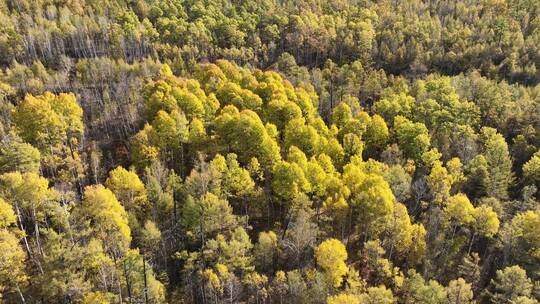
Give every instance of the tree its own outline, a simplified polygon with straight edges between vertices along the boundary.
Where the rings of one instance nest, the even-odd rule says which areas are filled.
[[[417,163],[421,163],[422,154],[428,150],[430,146],[430,137],[428,133],[428,130],[424,124],[420,123],[414,123],[407,119],[401,116],[396,116],[394,119],[394,130],[396,138],[400,148],[404,153],[406,157],[413,159]]]
[[[487,175],[489,174],[488,169],[488,165],[486,159],[483,155],[478,155],[472,159],[466,168],[466,176],[467,180],[465,188],[472,198],[479,198],[484,196],[487,194],[486,191]]]
[[[514,303],[519,304],[536,304],[539,302],[536,299],[528,297],[522,296],[518,297],[514,302]]]
[[[19,243],[19,239],[11,232],[4,228],[0,228],[0,296],[11,291],[16,291],[20,294],[20,299],[23,303],[25,300],[23,295],[21,289],[26,282],[28,278],[25,271],[25,261],[26,257],[24,252]]]
[[[366,132],[364,136],[367,148],[368,155],[373,155],[377,151],[381,151],[385,146],[389,138],[389,131],[386,123],[384,119],[376,114],[371,117],[370,122],[367,126]]]
[[[147,255],[151,256],[153,253],[153,257],[156,258],[157,254],[160,250],[160,244],[162,240],[162,236],[161,232],[154,222],[147,220],[144,224],[144,226],[141,232],[141,247]]]
[[[232,209],[226,200],[222,199],[211,193],[207,193],[199,198],[188,197],[181,211],[183,227],[187,230],[187,235],[200,241],[204,244],[209,236],[214,236],[216,233],[224,231],[232,231],[236,226],[238,221],[235,215],[233,214]]]
[[[503,136],[497,133],[495,129],[484,127],[481,131],[481,136],[483,144],[483,150],[482,154],[486,158],[488,174],[486,177],[484,186],[486,190],[487,195],[499,199],[504,199],[508,198],[508,189],[513,182],[514,179],[512,171],[512,161],[510,157],[507,144]]]
[[[523,166],[523,175],[526,181],[530,183],[534,184],[538,186],[540,185],[540,153],[538,152],[531,157],[531,159],[526,162]]]
[[[344,183],[350,191],[351,195],[350,200],[352,207],[358,210],[360,218],[358,222],[362,224],[363,230],[366,235],[370,235],[370,233],[377,233],[378,227],[383,223],[385,218],[393,212],[395,199],[389,186],[382,176],[372,173],[365,172],[360,166],[349,164],[344,167],[343,179]]]
[[[367,294],[363,294],[361,303],[372,304],[390,304],[394,303],[394,297],[391,290],[386,288],[385,286],[381,285],[382,286],[368,288]]]
[[[474,286],[473,291],[477,291],[477,285],[479,281],[481,274],[481,270],[480,257],[478,253],[473,253],[464,257],[462,263],[458,267],[458,271],[460,276],[464,278],[464,282],[465,281],[473,282],[470,284]]]
[[[252,266],[253,258],[250,253],[253,246],[247,233],[242,227],[237,227],[226,235],[222,234],[217,234],[215,238],[207,241],[203,248],[203,258],[211,263],[215,265],[220,264],[225,266],[232,272],[236,272],[241,273],[253,271],[254,267]]]
[[[272,268],[276,259],[278,252],[278,242],[277,235],[272,231],[267,232],[263,232],[259,233],[258,241],[254,249],[254,255],[256,263],[260,269],[264,270]]]
[[[403,284],[404,297],[405,303],[434,303],[432,304],[441,303],[447,303],[447,291],[437,281],[433,280],[429,280],[427,283],[422,276],[413,270],[409,270],[408,275]]]
[[[82,301],[83,304],[93,304],[91,303],[100,304],[108,304],[110,303],[106,294],[102,292],[88,292],[84,297]]]
[[[178,109],[173,109],[170,113],[160,110],[155,114],[151,124],[145,124],[144,128],[131,138],[131,144],[132,150],[131,157],[135,165],[141,169],[150,165],[159,159],[178,168],[182,171],[184,159],[184,148],[183,144],[189,142],[189,133],[188,122],[184,114]],[[204,141],[204,126],[197,124],[201,122],[195,118],[191,122],[197,130],[190,130],[197,133],[192,135],[198,136],[197,141]]]
[[[299,267],[306,265],[306,262],[310,260],[309,257],[312,257],[313,249],[317,243],[317,239],[319,235],[320,231],[314,220],[313,212],[310,212],[310,209],[306,208],[302,208],[296,212],[290,222],[284,238],[280,242],[280,248],[284,248],[281,255],[286,262],[286,265]]]
[[[217,90],[216,95],[217,99],[224,105],[230,104],[235,106],[240,110],[248,109],[261,114],[262,99],[257,95],[251,91],[247,89],[241,88],[238,84],[231,82],[227,82]]]
[[[351,109],[348,104],[341,102],[343,103],[340,103],[333,109],[332,114],[332,123],[336,125],[339,129],[343,128],[347,122],[353,118],[353,115]]]
[[[82,134],[84,130],[82,119],[83,111],[77,103],[74,94],[63,94],[55,95],[47,91],[45,94],[39,96],[27,95],[17,108],[13,114],[13,120],[20,136],[27,142],[39,148],[41,152],[47,152],[50,145],[55,145],[69,142],[72,138],[76,138]]]
[[[118,263],[118,272],[124,274],[124,278],[126,293],[129,298],[128,301],[147,302],[147,303],[158,304],[165,303],[165,290],[164,286],[155,276],[151,266],[147,262],[138,249],[130,249],[120,263]]]
[[[279,147],[275,141],[268,133],[262,122],[257,114],[249,110],[244,110],[240,112],[233,106],[227,106],[222,109],[222,114],[215,119],[214,124],[222,145],[238,155],[238,160],[242,163],[246,163],[253,157],[257,158],[265,168],[270,168],[280,160]]]
[[[469,304],[473,303],[473,292],[471,288],[471,284],[469,284],[464,280],[462,278],[458,278],[458,279],[450,281],[450,282],[446,290],[448,297],[448,304]]]
[[[288,123],[293,120],[302,118],[302,111],[300,107],[295,103],[285,99],[281,98],[271,100],[267,105],[267,111],[268,121],[276,126],[280,130],[284,130]]]
[[[145,124],[144,128],[132,137],[130,144],[131,148],[131,152],[130,156],[133,163],[137,168],[142,169],[147,167],[159,160],[160,152],[159,148],[151,144],[151,137],[150,135],[153,131],[153,127],[149,124]]]
[[[101,257],[97,250],[90,250],[86,251],[87,248],[76,243],[72,243],[68,236],[59,234],[55,232],[47,232],[47,241],[44,250],[47,254],[43,258],[43,265],[36,282],[38,293],[40,297],[54,302],[61,301],[68,297],[75,299],[80,299],[92,289],[92,281],[90,273],[97,268],[99,268],[101,263],[97,263],[93,265],[95,268],[91,267],[86,268],[88,259],[94,259],[94,261],[99,261]],[[104,276],[111,274],[101,269]],[[88,276],[85,275],[88,270]]]
[[[447,168],[443,167],[440,161],[436,161],[432,168],[430,173],[427,179],[428,184],[430,188],[431,196],[434,204],[439,206],[443,206],[446,202],[450,196],[450,192],[452,184],[452,177],[448,173]]]
[[[338,239],[328,239],[318,245],[315,251],[315,258],[318,264],[325,272],[328,279],[332,283],[334,287],[338,287],[342,284],[343,276],[348,272],[348,268],[345,262],[347,259],[347,252],[344,245]]]
[[[492,237],[498,232],[499,228],[500,222],[497,215],[490,206],[482,205],[474,209],[473,215],[475,219],[474,229],[478,233],[483,236],[488,237]]]
[[[462,194],[458,194],[449,198],[446,206],[444,212],[448,220],[455,225],[465,226],[470,225],[474,223],[474,215],[475,211],[474,207],[469,200],[466,195]]]
[[[221,155],[217,155],[212,162],[212,164],[219,162],[218,169],[221,173],[221,191],[227,198],[244,202],[244,208],[247,208],[246,204],[250,197],[252,197],[256,194],[257,188],[255,182],[251,176],[249,171],[241,166],[237,159],[237,154],[230,153],[224,159]]]
[[[411,245],[408,258],[412,263],[417,263],[421,262],[425,254],[426,250],[426,236],[427,232],[424,226],[420,224],[413,224],[412,229],[411,235],[412,235],[411,241]]]
[[[191,1],[157,0],[56,1],[0,0],[0,288],[5,303],[125,303],[168,302],[213,304],[232,303],[417,303],[488,302],[537,303],[540,262],[540,151],[540,72],[540,1],[528,0],[438,1],[406,0]],[[346,253],[324,269],[316,251],[328,237],[342,240]],[[497,268],[516,264],[531,277],[497,279]],[[534,285],[524,292],[511,284],[520,282]],[[335,260],[342,250],[333,248],[325,257]],[[83,191],[90,180],[106,185]],[[423,273],[402,275],[410,269]],[[491,279],[503,287],[488,286]]]
[[[109,172],[109,176],[105,183],[106,187],[110,189],[128,212],[133,212],[141,217],[147,207],[147,193],[144,185],[135,172],[127,170],[120,166],[117,167],[117,168]]]
[[[164,65],[162,68],[160,77],[154,81],[150,82],[144,87],[143,94],[145,101],[145,113],[148,120],[152,120],[160,110],[171,114],[175,110],[184,113],[189,120],[196,118],[200,119],[209,118],[213,115],[219,106],[219,103],[214,94],[207,95],[201,87],[199,82],[194,79],[183,79],[175,77],[168,66]]]
[[[61,93],[56,95],[46,91],[43,95],[35,96],[29,94],[16,108],[12,116],[17,134],[26,142],[39,149],[46,174],[56,181],[72,185],[77,184],[80,188],[80,182],[84,175],[84,166],[78,153],[79,149],[79,142],[84,132],[84,126],[82,120],[83,111],[77,102],[74,93]]]
[[[490,299],[492,303],[512,303],[520,297],[529,297],[531,294],[533,285],[531,281],[527,276],[525,270],[516,265],[501,270],[497,270],[496,277],[491,282],[491,288],[489,293]]]
[[[40,229],[41,225],[46,223],[46,216],[54,218],[56,223],[61,224],[65,223],[65,219],[59,218],[54,211],[55,204],[54,202],[57,198],[58,193],[53,189],[49,188],[49,181],[35,173],[22,173],[16,171],[14,172],[6,173],[0,176],[0,195],[5,201],[10,203],[17,214],[19,229],[25,233],[23,237],[27,253],[32,258],[27,238],[31,231],[33,231],[38,251],[41,255],[43,253],[41,244]]]
[[[131,232],[128,223],[128,217],[125,210],[115,196],[112,191],[100,185],[87,186],[84,191],[82,210],[79,215],[90,227],[92,235],[103,242],[106,251],[117,257],[123,256],[129,248],[131,240]]]
[[[35,148],[31,145],[23,142],[16,137],[11,140],[0,147],[0,171],[4,173],[12,171],[27,172],[38,172],[40,165],[40,161],[41,155],[38,149]]]
[[[385,121],[393,121],[396,116],[411,117],[412,111],[415,101],[414,97],[408,96],[405,92],[401,92],[398,94],[392,94],[378,101],[374,105],[374,111],[383,117]]]
[[[534,211],[526,211],[518,214],[512,219],[510,228],[511,227],[513,231],[513,236],[524,241],[525,249],[531,255],[536,258],[540,258],[540,238],[538,232],[540,229],[540,211],[538,208]]]
[[[412,178],[410,174],[406,172],[404,168],[400,165],[395,165],[389,167],[387,171],[384,173],[384,177],[390,186],[395,197],[397,201],[402,202],[406,202],[411,196],[411,188]]]
[[[183,144],[188,141],[188,122],[186,117],[181,110],[173,110],[170,114],[160,110],[154,118],[151,125],[152,127],[148,135],[150,143],[160,149],[161,157],[163,160],[173,165],[181,166],[184,159],[184,149]]]
[[[284,146],[287,151],[290,147],[295,146],[301,150],[309,157],[316,155],[321,149],[321,139],[316,129],[308,124],[307,125],[302,117],[298,119],[294,119],[288,122],[289,123],[285,126],[284,135]]]
[[[407,212],[407,208],[402,203],[396,203],[394,206],[394,211],[385,224],[385,236],[383,243],[388,250],[388,259],[391,259],[395,251],[400,256],[411,252],[411,249],[416,246],[421,246],[421,243],[425,240],[417,239],[415,233],[418,228],[416,224],[415,225],[411,224],[411,221]],[[413,238],[416,243],[413,247]]]
[[[337,295],[328,297],[326,301],[327,304],[360,304],[362,303],[359,296],[352,294],[351,294],[342,293]]]
[[[274,179],[273,177],[272,187],[277,196],[290,203],[302,193],[310,192],[311,186],[309,182],[306,178],[304,172],[298,164],[282,161],[274,166],[273,173]]]
[[[4,229],[7,228],[16,223],[17,219],[15,214],[11,205],[7,203],[4,199],[0,198],[0,229]]]

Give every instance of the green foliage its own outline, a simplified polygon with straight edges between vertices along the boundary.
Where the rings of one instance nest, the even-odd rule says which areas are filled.
[[[165,298],[165,288],[163,284],[157,280],[150,265],[143,266],[143,263],[146,263],[138,250],[129,250],[124,258],[121,262],[122,267],[124,272],[126,283],[125,288],[130,290],[129,296],[131,301],[148,301],[148,303],[166,303]]]
[[[424,278],[414,270],[409,270],[407,278],[404,281],[402,288],[405,294],[405,303],[447,303],[447,290],[436,281],[432,280],[426,282]],[[450,303],[456,303],[455,301]]]
[[[278,243],[277,235],[272,231],[267,232],[263,232],[259,233],[258,241],[254,249],[254,254],[256,262],[261,269],[267,269],[273,267],[274,262],[276,257],[277,257]]]
[[[393,123],[395,135],[400,148],[404,153],[406,157],[413,159],[416,163],[421,163],[421,158],[423,153],[428,151],[430,144],[430,137],[428,133],[428,130],[424,124],[420,123],[414,123],[407,119],[401,116],[396,116]]]
[[[282,161],[274,166],[273,173],[274,178],[272,187],[277,196],[286,201],[291,201],[298,197],[302,193],[308,192],[311,190],[311,186],[308,180],[305,176],[304,172],[298,164]]]
[[[18,140],[18,138],[14,138],[14,139],[4,144],[0,149],[0,170],[5,173],[10,171],[31,172],[35,172],[37,173],[40,167],[40,161],[41,155],[38,149],[35,148],[31,145]]]
[[[57,198],[58,193],[53,189],[49,188],[49,181],[45,178],[40,176],[35,173],[21,173],[17,171],[6,173],[0,176],[0,189],[2,198],[16,209],[18,208],[26,211],[25,215],[32,218],[33,221],[43,222],[45,214],[52,215],[55,211],[55,204],[54,202]]]
[[[540,182],[540,155],[539,153],[535,153],[530,160],[527,161],[523,166],[523,175],[527,182],[534,184],[538,186]]]
[[[220,116],[216,117],[215,124],[216,132],[222,145],[237,154],[240,162],[245,163],[249,160],[254,157],[258,159],[264,167],[269,168],[280,160],[279,147],[275,141],[268,133],[262,122],[257,114],[249,110],[245,110],[240,112],[233,106],[226,106],[222,111]]]
[[[482,205],[474,209],[473,215],[475,219],[475,223],[474,227],[477,232],[482,235],[488,237],[492,237],[498,232],[499,228],[500,222],[497,215],[490,206]]]
[[[392,94],[374,104],[374,111],[383,117],[385,121],[392,122],[396,116],[408,117],[412,117],[412,112],[415,101],[413,97],[402,92],[398,94]]]
[[[512,170],[512,162],[509,153],[507,144],[503,136],[499,134],[493,129],[485,127],[482,130],[481,136],[483,144],[483,154],[487,163],[488,174],[485,180],[486,195],[500,199],[506,199],[508,196],[508,189],[513,182],[514,178]]]
[[[529,211],[523,212],[518,214],[512,219],[511,226],[513,230],[514,237],[521,239],[525,242],[526,248],[533,257],[540,258],[540,239],[538,236],[538,232],[540,228],[540,218],[539,209],[538,209],[534,211]]]
[[[530,296],[532,291],[532,283],[523,269],[518,266],[512,266],[496,272],[496,277],[491,282],[492,289],[489,293],[490,299],[493,303],[511,303],[518,300],[518,298]]]
[[[362,303],[373,304],[377,303],[384,304],[389,304],[394,303],[394,298],[391,290],[387,289],[385,286],[381,285],[382,286],[374,287],[369,287],[367,291],[367,294],[362,295]]]
[[[252,261],[253,259],[249,253],[253,246],[246,232],[241,226],[231,231],[228,237],[219,233],[214,239],[210,239],[204,246],[203,256],[205,260],[209,261],[215,265],[223,265],[232,271],[243,272],[253,270]]]

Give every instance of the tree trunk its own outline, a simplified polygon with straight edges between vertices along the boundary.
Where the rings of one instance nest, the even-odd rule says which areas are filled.
[[[146,269],[146,265],[145,258],[144,254],[142,254],[143,266],[144,284],[144,290],[145,304],[149,303],[148,302],[148,291],[147,282]]]

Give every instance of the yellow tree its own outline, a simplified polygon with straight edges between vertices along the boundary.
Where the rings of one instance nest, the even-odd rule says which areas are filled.
[[[342,284],[343,276],[348,273],[348,268],[345,262],[348,256],[345,246],[338,239],[328,239],[320,244],[315,250],[315,258],[317,263],[325,272],[328,279],[333,285],[334,287],[338,287]]]
[[[47,152],[50,146],[69,142],[72,138],[76,138],[82,134],[84,130],[82,119],[82,110],[76,101],[75,95],[71,93],[67,94],[63,93],[57,95],[47,92],[39,96],[27,95],[14,111],[13,116],[13,121],[20,136],[27,142],[37,147],[43,152]]]
[[[328,297],[326,303],[329,304],[360,304],[362,303],[360,298],[358,295],[343,293],[337,295]]]
[[[363,226],[363,231],[367,237],[374,233],[378,233],[380,226],[384,223],[387,216],[391,215],[394,209],[395,198],[390,187],[383,177],[375,172],[369,172],[364,168],[366,164],[350,164],[344,167],[343,179],[344,183],[351,192],[350,200],[351,204],[354,209],[359,214],[360,222]]]
[[[71,93],[67,94],[63,93],[56,95],[46,91],[43,95],[37,96],[27,95],[13,112],[13,121],[18,135],[26,142],[31,144],[40,150],[43,164],[47,170],[52,170],[52,175],[56,180],[70,184],[79,181],[84,174],[84,168],[78,153],[78,142],[84,131],[82,119],[83,112],[76,100],[75,95]]]
[[[285,201],[290,203],[302,193],[306,193],[311,190],[311,186],[302,169],[298,164],[285,161],[281,161],[274,166],[273,173],[272,188],[277,196]]]
[[[109,172],[109,176],[105,183],[106,187],[110,189],[128,212],[134,212],[139,217],[141,218],[147,207],[147,193],[144,185],[135,172],[127,170],[120,166],[117,167],[117,168]]]
[[[442,206],[447,201],[449,197],[452,184],[452,179],[445,167],[443,167],[440,161],[435,161],[435,162],[427,179],[428,184],[430,188],[431,195],[433,202],[436,206]]]
[[[80,216],[90,227],[92,236],[102,241],[106,251],[117,257],[122,256],[129,249],[129,245],[131,241],[131,232],[128,223],[128,217],[126,212],[111,190],[106,188],[101,185],[86,186],[84,193],[82,207],[80,210]]]
[[[21,291],[21,285],[25,283],[27,279],[25,272],[25,260],[26,256],[19,243],[19,239],[11,232],[3,228],[0,231],[0,296],[5,293],[15,290],[19,293],[22,303],[26,303],[24,297]]]
[[[242,163],[248,163],[254,157],[258,159],[265,168],[270,168],[280,160],[279,147],[273,137],[271,137],[260,118],[255,112],[248,110],[244,110],[240,112],[234,106],[228,105],[222,109],[221,115],[216,118],[214,122],[215,130],[223,148],[238,155],[238,160]]]
[[[444,213],[446,217],[453,227],[462,226],[468,226],[474,223],[474,207],[469,200],[466,195],[460,193],[453,196],[448,199],[447,205],[444,209]]]
[[[57,192],[53,189],[49,188],[49,181],[35,173],[29,173],[11,172],[0,175],[0,196],[12,205],[19,219],[19,227],[21,231],[33,230],[39,254],[43,253],[41,245],[40,230],[41,223],[44,223],[47,216],[54,217],[54,206],[53,202],[57,197]],[[28,243],[26,233],[23,239],[30,258],[32,255]],[[25,223],[31,223],[34,229],[29,229],[25,227]],[[59,217],[57,223],[64,222]]]
[[[5,293],[14,290],[18,292],[22,302],[26,302],[21,291],[21,285],[25,283],[27,279],[25,272],[25,260],[26,256],[19,243],[19,239],[14,232],[7,229],[11,226],[14,226],[16,222],[16,217],[11,206],[2,199],[0,197],[0,297]]]

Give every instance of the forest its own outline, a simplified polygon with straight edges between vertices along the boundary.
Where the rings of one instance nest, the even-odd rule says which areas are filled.
[[[540,69],[540,0],[0,0],[0,303],[45,304],[293,304],[532,304],[540,302]]]

